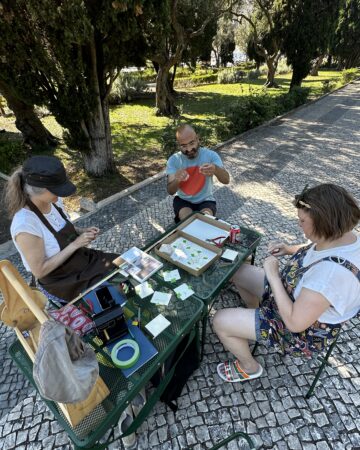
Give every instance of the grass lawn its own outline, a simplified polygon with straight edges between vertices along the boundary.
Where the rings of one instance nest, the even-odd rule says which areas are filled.
[[[171,119],[155,116],[154,99],[148,99],[112,107],[110,113],[114,153],[119,173],[102,179],[88,177],[81,168],[81,161],[78,153],[67,149],[62,145],[55,151],[55,155],[63,159],[71,177],[78,187],[77,195],[70,202],[69,206],[73,209],[77,209],[80,196],[92,198],[96,202],[152,175],[164,169],[166,161],[166,156],[161,150],[162,137],[166,126],[173,123]],[[178,90],[177,104],[180,108],[183,121],[191,122],[195,126],[201,127],[204,141],[209,145],[216,145],[217,139],[214,129],[214,124],[224,117],[226,109],[236,101],[238,97],[263,90],[264,77],[256,80],[239,84],[213,84]],[[340,72],[334,71],[320,71],[317,77],[308,76],[303,82],[303,86],[311,88],[311,97],[314,98],[322,94],[322,82],[326,80],[337,81],[340,77]],[[278,75],[276,80],[280,87],[276,89],[266,89],[268,93],[274,96],[288,92],[291,74]],[[19,134],[15,126],[15,117],[0,117],[0,129]],[[61,138],[62,130],[53,117],[49,116],[43,119],[44,124],[55,135]]]

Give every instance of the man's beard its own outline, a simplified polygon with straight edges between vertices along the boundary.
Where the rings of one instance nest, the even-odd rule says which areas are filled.
[[[199,146],[195,147],[194,146],[191,150],[186,152],[185,155],[186,155],[188,159],[193,159],[197,156],[199,148]]]

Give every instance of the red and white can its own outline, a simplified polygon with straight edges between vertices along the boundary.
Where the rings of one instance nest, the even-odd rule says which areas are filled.
[[[229,239],[231,243],[235,243],[239,242],[240,238],[240,227],[237,225],[231,225]]]

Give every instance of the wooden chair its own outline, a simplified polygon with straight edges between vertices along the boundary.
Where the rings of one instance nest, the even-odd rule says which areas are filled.
[[[8,326],[14,328],[16,334],[26,352],[33,362],[38,345],[40,329],[42,324],[49,319],[44,310],[47,300],[45,296],[39,291],[28,286],[14,266],[7,259],[0,262],[0,289],[2,292],[4,300],[0,307],[0,319]],[[88,398],[83,402],[71,404],[58,404],[61,411],[72,426],[76,426],[100,403],[109,395],[109,391],[103,380],[99,377],[95,385]]]

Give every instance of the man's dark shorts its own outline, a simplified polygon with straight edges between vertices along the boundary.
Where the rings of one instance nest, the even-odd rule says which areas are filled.
[[[216,202],[214,201],[206,201],[199,203],[192,203],[179,197],[180,196],[175,196],[173,202],[173,206],[175,214],[175,223],[178,223],[180,221],[179,216],[179,212],[182,208],[187,207],[191,209],[193,210],[191,211],[200,211],[204,209],[210,209],[215,217],[216,213]]]

